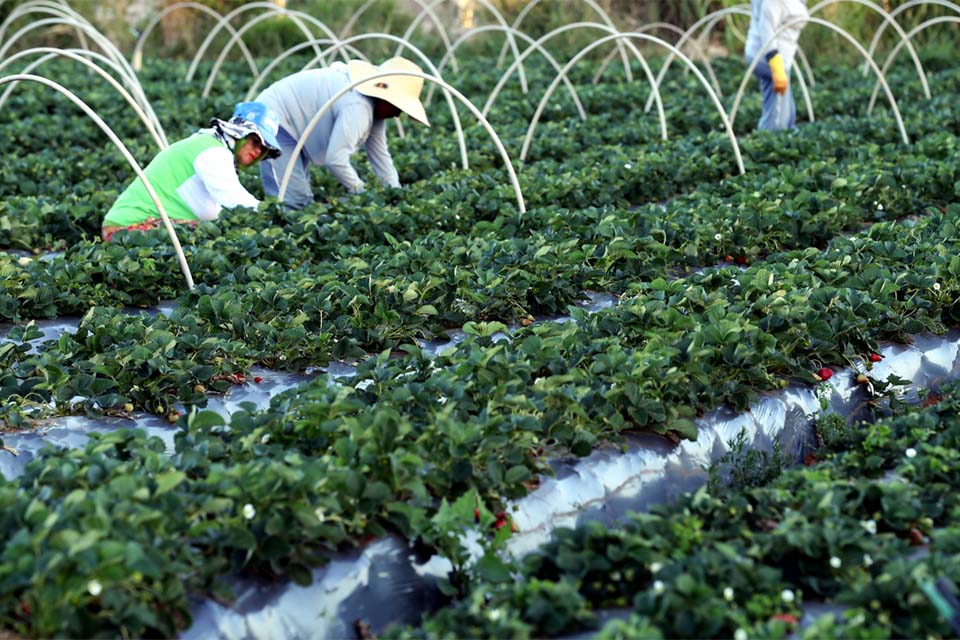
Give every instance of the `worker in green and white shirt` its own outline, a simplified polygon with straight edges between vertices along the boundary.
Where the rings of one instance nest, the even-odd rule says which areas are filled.
[[[160,152],[143,171],[172,221],[193,223],[216,219],[223,207],[257,207],[259,200],[247,191],[239,181],[237,168],[251,166],[265,157],[276,158],[282,153],[276,138],[280,120],[268,106],[257,102],[238,103],[230,120],[211,119],[209,128],[203,129]],[[160,215],[142,180],[138,177],[131,182],[107,213],[102,225],[102,237],[107,242],[120,229],[139,230],[154,228],[160,224]]]

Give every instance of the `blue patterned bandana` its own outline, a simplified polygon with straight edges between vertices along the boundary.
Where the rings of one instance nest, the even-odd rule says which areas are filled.
[[[257,136],[267,154],[266,157],[270,158],[279,156],[279,152],[275,152],[265,142],[257,126],[245,120],[234,118],[227,122],[213,117],[210,122],[210,128],[201,130],[202,132],[211,134],[226,145],[231,151],[235,150],[237,141],[241,140],[252,134]]]

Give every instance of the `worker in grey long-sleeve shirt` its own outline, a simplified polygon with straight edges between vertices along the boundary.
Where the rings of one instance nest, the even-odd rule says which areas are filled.
[[[327,102],[350,84],[384,71],[421,71],[417,65],[401,57],[394,57],[378,67],[362,61],[338,62],[327,68],[302,71],[277,81],[259,94],[255,101],[265,103],[280,116],[280,129],[277,137],[283,152],[281,156],[261,163],[261,177],[266,195],[277,196],[289,162],[296,162],[283,199],[289,208],[300,209],[314,202],[310,182],[310,163],[326,166],[351,194],[363,191],[365,185],[350,162],[350,156],[363,146],[376,176],[382,184],[399,187],[399,178],[387,146],[386,120],[404,113],[429,127],[419,96],[424,80],[416,76],[387,76],[363,82],[339,98],[309,133],[301,153],[294,158],[294,148],[314,117]]]

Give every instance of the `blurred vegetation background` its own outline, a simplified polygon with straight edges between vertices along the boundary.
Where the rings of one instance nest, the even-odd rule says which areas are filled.
[[[306,13],[323,23],[340,38],[351,34],[381,32],[402,36],[425,6],[434,6],[433,0],[277,0],[254,3],[230,22],[235,28],[273,9],[274,16],[260,20],[244,34],[244,43],[255,56],[269,57],[305,40],[305,34],[292,16]],[[736,0],[682,0],[666,1],[622,0],[542,0],[526,14],[520,28],[533,38],[561,25],[578,21],[602,21],[594,7],[600,7],[620,31],[642,29],[673,44],[680,35],[663,23],[685,29],[710,12],[731,7],[749,8],[749,3]],[[123,52],[129,53],[154,16],[180,2],[169,0],[46,0],[47,4],[59,1],[74,9],[107,35]],[[199,9],[182,7],[166,13],[143,46],[149,57],[191,58],[217,20]],[[496,7],[510,25],[532,0],[444,0],[435,4],[434,10],[452,39],[472,26],[497,23],[487,4]],[[840,0],[817,11],[816,15],[841,27],[867,47],[883,19],[876,11],[853,0]],[[807,26],[800,41],[812,64],[828,61],[853,64],[862,61],[861,55],[843,38],[820,25]],[[710,35],[710,53],[741,55],[748,21],[744,15],[732,15],[718,22]],[[915,42],[939,50],[948,60],[957,56],[960,28],[956,23],[934,26],[918,36]],[[59,25],[30,33],[19,39],[11,51],[31,46],[76,46],[75,31],[68,26]],[[905,31],[937,15],[958,15],[946,7],[932,3],[912,6],[896,17]],[[432,21],[423,18],[409,40],[436,59],[444,52]],[[575,50],[597,38],[599,31],[570,32],[552,43],[550,49]],[[499,33],[473,39],[465,51],[499,52],[504,38]],[[223,16],[251,3],[241,0],[194,0]],[[358,45],[373,60],[393,54],[396,45],[382,41]],[[36,13],[13,20],[3,35],[7,39],[32,20],[47,18],[49,14]],[[0,22],[17,9],[31,0],[0,0]],[[229,38],[223,29],[205,57],[214,58]],[[896,43],[894,30],[888,29],[879,50],[890,50]],[[878,5],[891,12],[909,0],[877,0]],[[234,47],[232,58],[241,55]]]

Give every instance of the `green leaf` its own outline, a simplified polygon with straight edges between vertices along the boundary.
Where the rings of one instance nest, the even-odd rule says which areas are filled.
[[[103,536],[103,532],[98,530],[89,530],[84,533],[70,545],[67,552],[68,556],[73,556],[91,547]]]
[[[527,467],[521,465],[517,465],[512,467],[506,472],[505,481],[508,484],[519,484],[530,479],[531,477],[531,473]]]
[[[697,441],[698,431],[695,422],[689,419],[679,418],[670,422],[670,429],[674,431],[681,436],[692,441]]]
[[[487,553],[477,562],[474,568],[479,578],[485,581],[493,583],[503,583],[511,581],[513,578],[509,568],[504,562],[494,555]]]
[[[369,500],[379,503],[385,502],[391,495],[390,487],[384,483],[379,481],[375,481],[373,482],[369,482],[364,489],[363,498]]]
[[[312,574],[308,567],[302,564],[297,563],[287,567],[287,573],[294,583],[304,587],[312,585]]]
[[[225,425],[224,418],[219,414],[213,411],[200,411],[192,414],[188,417],[188,428],[192,430],[196,430],[200,431],[207,430],[213,427]]]
[[[88,494],[86,490],[82,489],[74,489],[63,499],[63,506],[65,509],[74,505],[83,503],[86,499]]]
[[[408,288],[404,292],[402,296],[404,302],[410,302],[416,299],[419,295],[415,284],[410,284]]]
[[[186,478],[186,474],[181,471],[169,471],[157,475],[155,479],[157,484],[157,488],[153,495],[160,495],[173,489]]]
[[[49,511],[42,501],[36,498],[31,501],[26,510],[23,517],[26,522],[31,525],[36,525],[43,521],[48,515]]]

